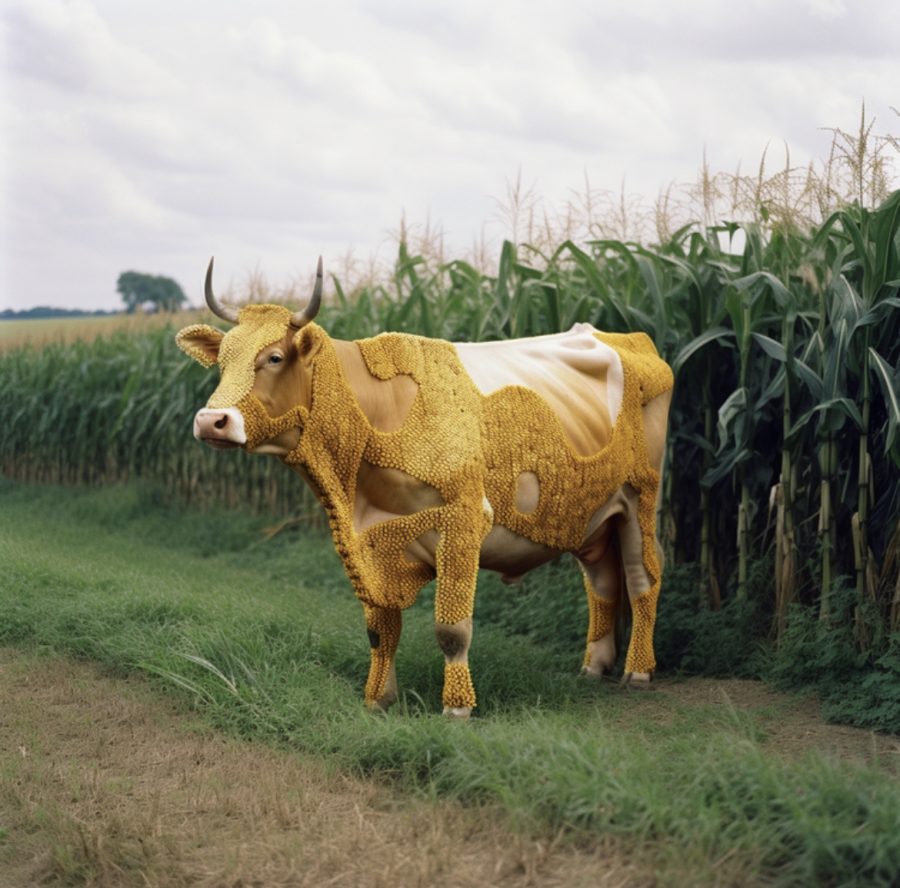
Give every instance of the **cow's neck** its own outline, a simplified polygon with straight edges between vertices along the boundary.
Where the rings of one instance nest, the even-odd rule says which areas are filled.
[[[383,432],[395,431],[403,422],[416,395],[417,386],[410,377],[401,375],[385,381],[374,377],[364,358],[358,342],[332,340],[345,382],[369,426],[373,429]]]
[[[320,328],[311,323],[309,331],[305,330],[301,346],[304,379],[302,391],[303,426],[299,444],[284,460],[289,465],[303,467],[320,485],[333,486],[336,481],[342,493],[351,497],[361,454],[371,429],[360,406],[357,394],[347,379],[355,367],[354,359],[359,353],[355,343],[332,339]]]
[[[365,365],[356,342],[333,339],[329,339],[332,345],[346,383],[354,395],[361,408],[366,412],[364,401],[366,393],[359,384],[361,373],[366,372]]]
[[[298,368],[297,387],[299,394],[296,404],[311,412],[313,408],[313,394],[316,383],[316,374],[328,377],[328,381],[332,387],[348,388],[365,415],[369,415],[372,409],[370,388],[364,383],[371,378],[356,342],[334,339],[314,323],[304,332],[300,347],[309,356],[302,356]]]
[[[325,509],[338,551],[359,595],[362,588],[358,546],[352,525],[353,505],[357,475],[365,447],[372,430],[348,381],[348,376],[353,370],[358,349],[355,343],[333,340],[319,328],[311,325],[301,344],[301,352],[307,352],[304,362],[307,379],[304,396],[308,401],[297,408],[303,412],[303,427],[298,445],[282,460],[309,483]]]

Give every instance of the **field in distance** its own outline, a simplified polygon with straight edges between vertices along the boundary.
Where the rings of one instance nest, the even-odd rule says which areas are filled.
[[[99,336],[106,336],[119,331],[134,332],[168,326],[180,326],[201,322],[209,314],[199,309],[175,313],[139,314],[122,313],[111,315],[39,318],[0,321],[0,351],[28,345],[39,348],[50,344],[92,340]]]

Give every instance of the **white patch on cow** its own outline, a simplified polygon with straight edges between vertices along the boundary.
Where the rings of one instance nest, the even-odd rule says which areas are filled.
[[[493,507],[487,497],[483,495],[483,501],[482,505],[483,511],[485,515],[491,524],[493,523],[494,513]]]
[[[604,398],[613,425],[621,409],[624,387],[624,378],[621,361],[614,349],[594,337],[595,328],[587,323],[578,323],[567,332],[527,338],[484,343],[454,343],[459,358],[470,377],[483,395],[488,395],[506,386],[515,385],[527,387],[536,391],[564,389],[574,394],[591,389],[598,398]],[[605,392],[599,380],[606,376]]]
[[[537,509],[540,499],[540,483],[537,473],[530,471],[520,472],[516,481],[516,487],[514,499],[515,507],[520,513],[527,514],[533,512]]]
[[[214,436],[217,440],[226,441],[241,445],[245,444],[247,440],[243,416],[235,407],[217,409],[211,408],[201,408],[195,415],[193,426],[193,433],[195,438],[202,440],[209,438],[208,429],[200,429],[204,424],[208,426],[211,424],[215,432]],[[227,420],[222,429],[215,429],[215,422],[223,418]]]

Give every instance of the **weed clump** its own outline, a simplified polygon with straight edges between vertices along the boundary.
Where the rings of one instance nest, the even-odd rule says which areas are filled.
[[[831,720],[892,733],[900,733],[900,633],[894,633],[881,645],[881,654],[862,649],[859,641],[860,627],[866,624],[866,614],[857,610],[854,591],[845,584],[837,583],[831,595],[832,611],[826,619],[820,618],[811,608],[798,605],[792,608],[779,645],[773,652],[766,676],[781,688],[813,690],[820,696],[826,717]]]

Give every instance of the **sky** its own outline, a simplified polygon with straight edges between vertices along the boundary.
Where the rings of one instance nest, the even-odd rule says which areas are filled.
[[[0,309],[45,305],[89,309],[121,307],[115,280],[125,270],[172,276],[199,305],[207,259],[214,253],[220,290],[236,290],[258,269],[276,286],[310,279],[319,253],[328,271],[393,256],[400,222],[442,229],[447,253],[465,256],[479,241],[498,246],[504,235],[502,199],[516,177],[550,204],[560,204],[586,186],[653,197],[669,183],[694,179],[704,153],[715,170],[757,165],[764,150],[789,144],[792,164],[823,157],[831,140],[826,127],[856,128],[863,98],[880,131],[900,133],[900,21],[895,0],[630,0],[490,0],[260,0],[250,3],[227,0],[0,0],[2,45],[0,95]]]

